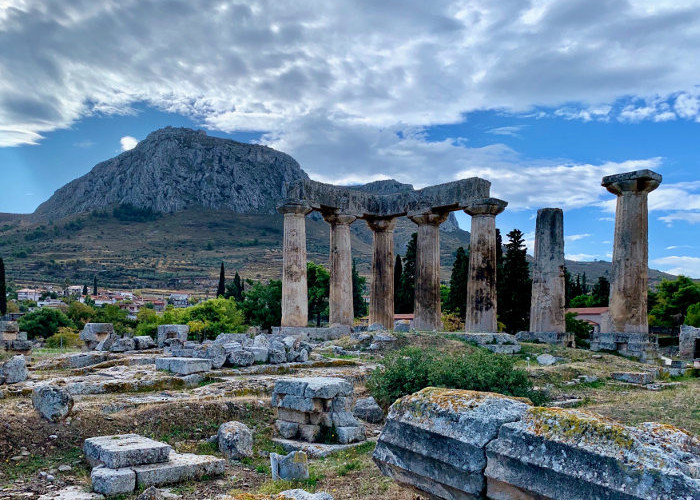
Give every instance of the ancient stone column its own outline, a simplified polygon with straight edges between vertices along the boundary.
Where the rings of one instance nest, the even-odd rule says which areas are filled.
[[[610,192],[617,195],[612,270],[610,305],[610,313],[615,332],[626,333],[648,333],[647,304],[648,269],[648,193],[657,188],[662,180],[662,176],[650,170],[640,170],[621,174],[607,176],[602,179],[602,185]]]
[[[530,331],[540,333],[565,333],[565,276],[563,214],[562,210],[557,208],[544,208],[537,211],[535,243],[530,320]]]
[[[413,327],[417,330],[441,330],[443,325],[441,319],[440,272],[440,258],[439,225],[447,219],[449,212],[439,213],[428,212],[424,214],[408,216],[412,221],[418,225],[416,255],[416,274]]]
[[[356,218],[355,216],[330,213],[324,213],[323,217],[330,225],[330,282],[329,305],[329,323],[352,326],[353,321],[352,261],[351,250],[350,225]]]
[[[498,331],[497,322],[496,265],[497,246],[495,222],[495,216],[503,212],[507,205],[505,201],[493,198],[486,198],[474,202],[464,209],[471,217],[471,232],[469,266],[469,280],[467,286],[467,297],[465,327],[467,332],[481,332],[490,333]]]
[[[379,323],[389,330],[394,328],[394,249],[393,232],[396,222],[396,218],[373,218],[365,220],[373,233],[373,255],[370,300],[370,324]]]
[[[289,202],[278,207],[278,211],[284,215],[283,256],[282,297],[282,313],[281,326],[307,327],[308,322],[308,302],[305,217],[311,210],[309,206],[302,202]]]

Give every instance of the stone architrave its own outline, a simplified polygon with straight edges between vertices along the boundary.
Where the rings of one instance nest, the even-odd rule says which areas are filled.
[[[659,174],[646,169],[609,176],[602,178],[602,185],[610,192],[617,195],[610,300],[609,308],[614,332],[648,334],[647,301],[648,273],[648,194],[660,185],[663,177]]]
[[[394,323],[394,248],[393,233],[396,223],[396,218],[369,218],[365,220],[373,233],[373,254],[371,284],[369,324],[377,323],[381,324],[387,329],[393,329]]]
[[[485,198],[474,202],[464,209],[471,217],[471,231],[469,269],[469,279],[467,287],[467,298],[465,328],[467,332],[497,332],[496,258],[497,246],[495,216],[503,212],[507,205],[505,201],[493,198]]]
[[[413,327],[417,330],[442,330],[440,283],[440,256],[439,225],[447,219],[449,212],[429,212],[422,214],[408,216],[412,221],[418,225],[416,255],[416,274]]]
[[[308,300],[307,279],[306,236],[305,216],[312,210],[307,204],[302,202],[288,202],[278,207],[278,211],[284,216],[283,255],[282,300],[282,313],[281,326],[306,327],[308,323]]]
[[[563,211],[558,208],[544,208],[537,211],[535,242],[531,305],[530,316],[530,331],[540,333],[565,333],[565,270],[563,220]]]
[[[329,315],[329,323],[352,326],[354,317],[353,311],[352,268],[350,225],[356,218],[355,216],[332,213],[324,213],[323,217],[330,225],[330,254],[329,258],[330,266]]]

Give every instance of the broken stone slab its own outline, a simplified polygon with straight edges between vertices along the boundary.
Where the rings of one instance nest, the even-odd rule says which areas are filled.
[[[195,373],[210,371],[212,366],[211,360],[202,358],[166,357],[156,358],[156,369],[161,370],[165,370],[182,375],[189,375]]]
[[[358,442],[347,444],[312,443],[283,438],[273,438],[272,442],[282,447],[285,452],[300,451],[304,451],[308,457],[319,458],[326,457],[339,452],[355,448],[363,444],[364,442]]]
[[[550,366],[555,364],[557,360],[558,359],[550,354],[545,353],[540,355],[536,357],[537,363],[543,366]]]
[[[244,367],[253,365],[255,361],[255,355],[251,352],[242,349],[233,350],[227,353],[227,363],[234,367]]]
[[[516,340],[520,342],[535,342],[551,344],[559,344],[568,347],[573,347],[575,344],[574,335],[566,332],[541,332],[521,331],[516,333]]]
[[[9,350],[19,352],[29,352],[33,347],[33,342],[29,340],[23,339],[25,340],[16,339],[9,342]]]
[[[110,359],[110,355],[108,353],[98,352],[88,352],[84,353],[74,354],[67,357],[66,362],[70,368],[82,368],[101,363]]]
[[[169,445],[135,434],[122,434],[93,437],[85,440],[83,448],[86,459],[93,466],[102,464],[111,469],[116,469],[146,464],[152,464],[166,462],[169,458],[172,449]]]
[[[353,385],[341,378],[335,377],[309,377],[304,379],[307,384],[303,395],[307,398],[331,399],[340,396],[352,396],[353,392]]]
[[[203,455],[171,453],[167,462],[134,466],[133,470],[136,474],[136,485],[140,488],[146,488],[152,486],[159,486],[181,482],[201,479],[205,476],[216,476],[221,475],[225,472],[226,460],[209,455]]]
[[[365,436],[364,427],[360,426],[343,426],[341,427],[336,427],[336,430],[338,439],[338,443],[343,444],[347,444],[356,442],[360,442],[365,440]]]
[[[329,494],[325,492],[310,493],[300,489],[289,490],[283,491],[279,494],[282,498],[286,498],[294,500],[333,500],[333,497]]]
[[[124,352],[136,350],[136,343],[132,337],[123,337],[121,338],[117,338],[112,344],[109,350],[112,352]]]
[[[79,335],[80,340],[84,341],[85,345],[88,350],[93,350],[106,339],[114,335],[114,328],[112,323],[86,323]]]
[[[94,349],[98,351],[110,351],[114,343],[120,338],[116,334],[112,334],[107,336],[101,341],[96,345]]]
[[[230,333],[223,333],[218,335],[214,341],[214,343],[219,344],[237,343],[242,346],[253,345],[253,340],[248,334],[242,333],[238,334]]]
[[[218,446],[220,452],[229,460],[239,460],[246,457],[252,457],[253,453],[253,436],[251,431],[245,424],[235,421],[222,423],[217,432]]]
[[[321,400],[289,395],[284,395],[283,397],[278,399],[276,406],[279,407],[300,412],[319,412],[323,410],[323,404]]]
[[[222,344],[210,343],[212,344],[204,344],[197,346],[193,349],[194,353],[193,357],[200,358],[210,359],[212,363],[212,368],[217,369],[221,368],[227,360],[227,353]]]
[[[17,321],[6,321],[2,320],[4,321],[0,321],[0,333],[8,332],[9,333],[19,333],[19,326]]]
[[[373,455],[373,459],[383,474],[393,478],[396,482],[416,489],[439,498],[466,498],[470,495],[479,497],[486,486],[483,471],[486,466],[486,444],[497,437],[500,427],[505,423],[519,420],[529,407],[526,402],[492,393],[430,387],[397,400],[391,407]]]
[[[483,347],[495,353],[502,354],[514,354],[520,351],[521,347],[514,335],[503,333],[493,333],[467,332],[460,335],[464,340],[475,343],[481,347]]]
[[[252,353],[254,357],[254,363],[265,363],[268,361],[269,351],[268,347],[261,347],[252,346],[248,347],[245,347],[245,350]],[[308,355],[307,358],[308,360]]]
[[[303,480],[309,478],[308,459],[306,453],[302,451],[294,451],[285,456],[274,453],[270,453],[271,471],[273,480]]]
[[[281,364],[287,362],[287,356],[283,345],[281,349],[273,346],[269,349],[268,356],[268,362],[271,364]]]
[[[28,376],[28,371],[26,365],[25,357],[22,355],[16,355],[3,364],[0,368],[0,380],[4,380],[4,384],[13,384],[25,381]]]
[[[300,429],[300,423],[284,420],[278,419],[276,422],[276,427],[280,435],[281,436],[286,439],[292,439],[296,437],[299,433]]]
[[[652,372],[611,372],[611,378],[621,381],[633,384],[644,385],[652,383],[656,377],[656,373]]]
[[[113,496],[133,493],[136,486],[136,474],[132,469],[128,468],[112,469],[101,466],[93,468],[91,475],[92,491],[108,496]]]
[[[52,422],[58,422],[68,416],[74,405],[74,400],[70,393],[65,389],[61,387],[52,385],[35,386],[32,392],[32,403],[34,408],[46,419]]]
[[[485,472],[488,483],[487,497],[492,498],[562,498],[577,500],[595,498],[646,499],[650,500],[700,498],[700,479],[698,473],[700,441],[685,431],[666,425],[647,422],[637,427],[625,426],[604,417],[583,411],[551,408],[530,408],[520,421],[507,423],[502,426],[496,439],[486,446],[488,462]]]
[[[166,340],[172,339],[176,339],[183,343],[187,341],[189,330],[189,326],[185,325],[159,325],[157,331],[157,341],[158,347],[164,347],[166,343]]]
[[[148,336],[136,336],[132,338],[134,339],[135,345],[136,350],[142,350],[151,349],[157,347],[157,344],[152,337]]]
[[[370,423],[380,423],[384,418],[384,413],[381,407],[376,402],[373,397],[368,397],[366,398],[362,398],[357,400],[353,409],[353,414],[354,416]]]

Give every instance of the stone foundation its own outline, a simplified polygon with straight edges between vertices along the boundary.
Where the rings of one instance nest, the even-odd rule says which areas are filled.
[[[476,333],[468,332],[463,334],[459,334],[463,339],[477,344],[495,353],[504,354],[513,354],[520,352],[521,348],[514,335],[503,333]]]
[[[575,348],[575,338],[574,334],[565,332],[543,332],[521,331],[516,334],[516,339],[520,342],[536,342],[552,344],[558,344],[567,347]]]
[[[607,350],[612,351],[616,351],[623,355],[628,356],[635,357],[643,361],[652,360],[657,357],[658,347],[650,334],[642,333],[596,333],[594,332],[591,337],[590,348],[593,351]]]
[[[695,359],[700,359],[700,328],[696,328],[688,325],[682,325],[680,329],[679,338],[679,357],[683,359],[692,361]]]

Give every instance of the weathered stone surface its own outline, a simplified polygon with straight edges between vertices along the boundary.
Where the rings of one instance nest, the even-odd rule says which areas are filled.
[[[227,359],[227,363],[232,366],[236,367],[243,366],[241,367],[249,366],[253,365],[255,361],[255,354],[246,350],[241,349],[228,352]]]
[[[580,500],[593,498],[620,499],[683,499],[700,497],[700,475],[698,471],[700,441],[685,432],[670,426],[650,423],[635,427],[628,427],[597,415],[581,411],[550,408],[530,408],[520,421],[507,423],[502,426],[497,439],[487,445],[488,464],[485,471],[488,482],[488,497],[493,498],[561,498]]]
[[[2,320],[4,321],[0,321],[0,333],[6,333],[4,332],[13,333],[19,333],[19,326],[17,321],[6,321]]]
[[[287,362],[287,356],[283,345],[280,349],[280,347],[274,345],[269,349],[268,356],[268,360],[270,364],[279,364]]]
[[[136,486],[136,475],[132,469],[128,468],[113,469],[99,466],[92,469],[91,478],[92,488],[94,492],[110,496],[133,493]]]
[[[488,349],[493,352],[501,354],[513,354],[519,352],[521,348],[514,335],[503,333],[482,333],[468,332],[460,335],[466,340],[475,343],[480,346]]]
[[[321,426],[312,424],[299,424],[299,435],[302,440],[309,442],[316,442],[320,436],[321,432]]]
[[[686,360],[694,360],[696,351],[696,343],[700,343],[700,328],[698,328],[682,324],[679,335],[679,357]]]
[[[625,382],[643,385],[651,383],[656,379],[656,373],[652,372],[611,372],[611,378]]]
[[[254,343],[254,341],[248,334],[244,333],[223,333],[218,335],[214,341],[214,343],[221,344],[237,343],[242,346],[247,345]]]
[[[32,394],[32,403],[34,408],[46,419],[53,422],[57,422],[67,417],[73,407],[74,403],[73,398],[67,390],[61,387],[49,385],[42,385],[34,388]]]
[[[22,355],[16,355],[4,363],[0,368],[0,380],[4,380],[4,384],[13,384],[25,381],[28,376],[28,371],[26,365],[25,357]]]
[[[217,432],[219,450],[227,459],[234,460],[239,460],[245,457],[251,457],[253,454],[253,436],[251,431],[245,424],[235,421],[222,423]]]
[[[307,281],[306,234],[305,216],[312,210],[305,202],[289,202],[279,206],[278,211],[284,215],[283,232],[283,262],[282,285],[282,313],[281,326],[291,326],[306,327],[308,322]]]
[[[304,393],[305,398],[312,398],[331,399],[337,396],[352,396],[353,392],[353,385],[341,378],[333,377],[308,377],[303,380],[307,383]]]
[[[102,464],[111,469],[116,469],[146,464],[162,463],[168,460],[172,449],[169,445],[135,434],[125,434],[121,435],[109,435],[90,438],[85,440],[83,449],[87,460],[93,466]]]
[[[274,453],[270,453],[270,457],[272,476],[272,480],[301,480],[309,478],[308,461],[306,453],[299,451],[295,451],[285,456]]]
[[[333,497],[329,493],[323,492],[313,493],[309,493],[304,490],[298,489],[294,489],[292,490],[286,490],[281,492],[280,495],[284,498],[288,498],[294,500],[333,500]]]
[[[110,335],[115,335],[113,324],[109,323],[86,323],[79,335],[80,340],[87,342],[94,342],[96,345]]]
[[[300,424],[295,422],[283,420],[276,420],[276,426],[280,435],[281,436],[286,439],[293,439],[298,435],[299,431]]]
[[[159,486],[200,479],[204,476],[216,476],[221,475],[225,472],[226,460],[209,455],[203,455],[171,453],[168,462],[136,466],[132,468],[136,474],[136,483],[138,487]]]
[[[187,375],[195,373],[205,372],[211,370],[211,360],[200,358],[192,358],[164,357],[156,359],[156,369],[165,370],[182,375]]]
[[[110,359],[110,355],[108,353],[98,352],[90,352],[86,353],[80,353],[71,355],[66,358],[67,365],[72,368],[81,368],[94,365]]]
[[[211,344],[204,344],[196,346],[193,350],[194,356],[192,357],[208,359],[211,361],[213,369],[218,369],[223,366],[227,359],[227,353],[223,345],[216,343]]]
[[[394,249],[393,232],[396,225],[396,218],[370,218],[365,221],[372,231],[373,239],[373,252],[369,312],[369,320],[371,324],[377,323],[388,329],[393,328],[394,319]]]
[[[556,358],[550,354],[545,353],[540,355],[536,358],[538,364],[545,366],[550,366],[556,363]]]
[[[252,346],[248,347],[245,347],[245,350],[253,354],[255,363],[265,363],[268,361],[269,351],[268,347],[261,347]]]
[[[486,466],[485,445],[497,436],[499,429],[504,423],[519,420],[529,407],[524,402],[492,393],[432,388],[427,388],[412,395],[406,396],[396,401],[391,408],[374,453],[373,458],[382,472],[399,482],[439,498],[466,498],[470,495],[479,496],[485,487],[483,471]]]
[[[159,325],[157,331],[157,341],[158,347],[162,347],[165,345],[165,341],[169,339],[177,339],[184,343],[188,340],[189,328],[187,325]]]
[[[135,344],[135,348],[138,350],[142,350],[151,349],[157,347],[157,343],[149,336],[136,336],[133,337]]]
[[[363,426],[343,426],[341,427],[336,427],[336,430],[338,439],[338,443],[342,444],[346,444],[363,441],[365,440],[365,434]]]
[[[136,349],[136,344],[135,340],[131,337],[122,337],[124,338],[119,338],[114,341],[110,349],[111,352],[121,352],[132,351]]]
[[[381,323],[371,323],[367,328],[368,333],[369,332],[377,332],[382,331],[386,329]]]
[[[384,418],[384,413],[381,407],[376,402],[373,397],[368,397],[366,398],[362,398],[357,400],[353,409],[353,415],[356,417],[371,423],[380,423]]]
[[[101,494],[85,491],[83,486],[68,486],[59,490],[50,491],[45,494],[40,496],[38,500],[104,500],[105,497]]]
[[[29,340],[16,339],[9,342],[9,349],[13,351],[20,352],[30,352],[33,347],[33,342]]]
[[[112,347],[119,337],[115,333],[106,337],[95,346],[95,350],[100,351],[110,351]],[[89,346],[86,342],[86,344],[89,349]]]
[[[575,338],[572,333],[562,332],[541,332],[521,331],[516,333],[516,340],[520,342],[536,342],[554,344],[559,344],[568,347],[575,347]]]
[[[162,491],[153,486],[152,486],[145,489],[135,500],[166,500],[166,496],[164,495]]]
[[[329,309],[329,324],[352,326],[354,317],[353,312],[352,283],[352,263],[351,248],[350,225],[357,217],[350,215],[338,214],[336,210],[328,212],[322,212],[324,219],[330,224],[330,255],[329,260],[330,266]]]

